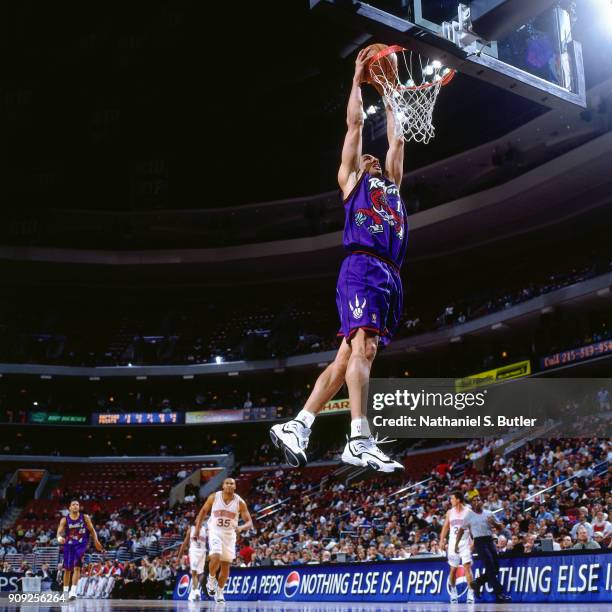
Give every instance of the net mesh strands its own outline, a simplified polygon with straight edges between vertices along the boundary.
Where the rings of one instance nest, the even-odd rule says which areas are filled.
[[[386,104],[390,106],[395,120],[395,134],[409,141],[428,143],[435,134],[435,127],[433,123],[433,113],[440,90],[454,77],[456,71],[446,67],[436,60],[431,61],[417,53],[397,46],[391,46],[373,56],[369,62],[370,80],[382,94]],[[390,62],[386,57],[392,53],[396,54],[397,62]]]

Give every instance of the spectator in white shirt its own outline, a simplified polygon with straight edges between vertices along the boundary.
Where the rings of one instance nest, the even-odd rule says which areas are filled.
[[[496,546],[498,554],[499,553],[503,553],[507,551],[507,542],[508,544],[507,538],[503,535],[499,535],[497,539]]]
[[[571,528],[570,534],[573,540],[577,540],[577,531],[579,527],[583,526],[587,531],[589,539],[592,539],[593,533],[593,527],[588,523],[587,518],[587,514],[584,509],[581,508],[578,522]]]
[[[606,519],[603,511],[599,510],[596,514],[595,518],[592,523],[593,533],[602,533],[604,539],[611,535],[612,535],[612,524]]]

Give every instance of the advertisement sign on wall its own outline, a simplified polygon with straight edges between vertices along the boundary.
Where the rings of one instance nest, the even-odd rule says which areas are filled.
[[[612,354],[612,340],[608,340],[590,344],[580,347],[559,352],[545,357],[540,360],[541,369],[546,369],[561,366],[602,356]]]
[[[523,377],[531,374],[531,364],[529,360],[526,360],[475,374],[466,377],[455,381],[455,387],[457,391],[464,391],[489,385],[494,383]]]
[[[380,602],[449,602],[448,574],[450,569],[444,558],[390,562],[248,568],[233,568],[225,590],[225,599],[246,601],[355,602],[361,601]],[[535,554],[528,557],[509,557],[500,559],[500,579],[507,593],[511,595],[513,602],[612,602],[612,555],[599,550],[596,554]],[[186,599],[189,591],[189,575],[178,576],[175,588],[175,599]],[[457,582],[460,603],[464,602],[467,594],[467,581],[460,567]],[[494,594],[484,590],[483,601],[494,601]],[[475,564],[475,576],[480,575],[483,565],[477,560]]]
[[[324,404],[322,411],[319,414],[321,415],[335,413],[342,413],[350,411],[350,404],[349,399],[337,399],[335,400],[331,400]]]

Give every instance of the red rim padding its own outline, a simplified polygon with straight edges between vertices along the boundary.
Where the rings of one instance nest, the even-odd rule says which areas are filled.
[[[441,81],[426,83],[416,86],[400,86],[396,89],[405,90],[409,90],[416,91],[428,88],[439,84],[443,86],[447,85],[454,77],[457,71],[455,69],[451,69],[451,71],[441,79]],[[368,62],[368,69],[375,62],[393,53],[402,52],[408,50],[398,45],[391,45],[375,54]]]

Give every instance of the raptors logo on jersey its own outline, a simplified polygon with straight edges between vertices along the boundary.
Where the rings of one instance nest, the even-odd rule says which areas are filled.
[[[376,177],[369,177],[368,182],[369,199],[371,206],[368,208],[358,208],[354,216],[355,223],[359,226],[363,226],[368,218],[372,221],[366,228],[372,234],[384,232],[383,222],[392,227],[397,237],[401,240],[404,232],[403,213],[401,202],[396,203],[396,211],[391,205],[388,196],[394,196],[399,199],[399,189],[393,184],[387,183],[383,180]]]
[[[385,177],[374,176],[364,173],[351,193],[344,202],[346,216],[343,241],[346,249],[350,251],[366,251],[391,262],[400,269],[406,252],[408,228],[405,209],[397,186]]]

